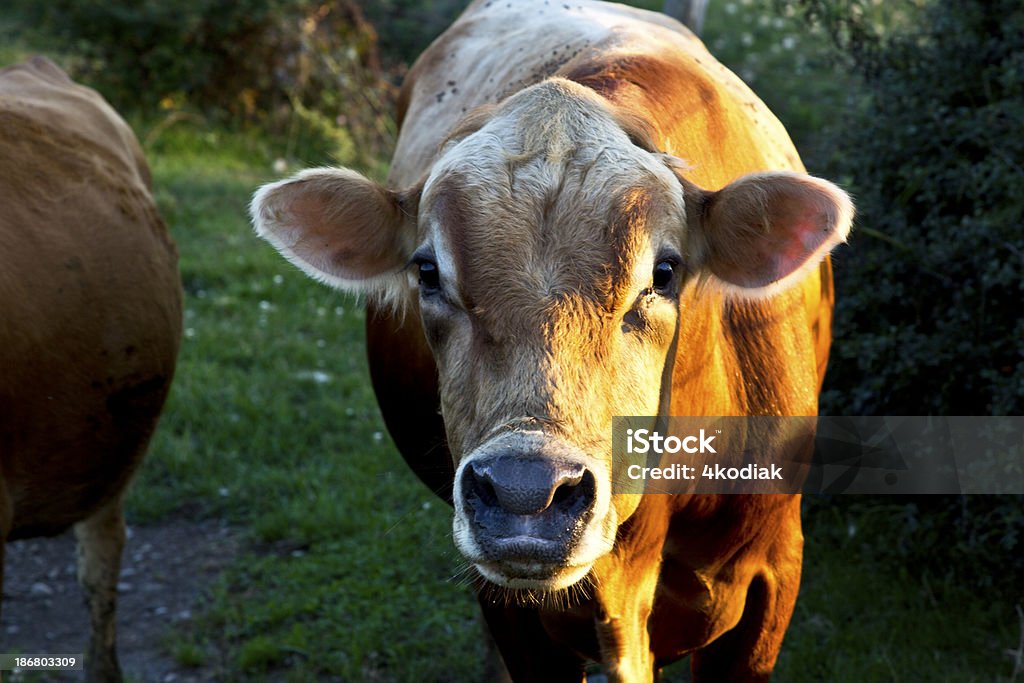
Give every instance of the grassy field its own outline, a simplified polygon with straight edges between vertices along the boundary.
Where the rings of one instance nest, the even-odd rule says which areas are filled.
[[[186,301],[186,334],[177,379],[159,434],[128,502],[133,523],[188,517],[226,516],[248,535],[249,548],[201,608],[197,631],[176,634],[167,645],[181,662],[201,666],[224,661],[224,680],[247,680],[470,681],[480,677],[482,650],[474,600],[455,578],[461,566],[450,539],[450,512],[408,473],[383,429],[370,388],[364,356],[363,313],[358,303],[308,280],[252,234],[245,211],[253,188],[272,177],[273,148],[265,141],[184,122],[161,130],[139,126],[154,171],[158,202],[179,244]],[[779,681],[1008,681],[1014,664],[1005,652],[1016,646],[1019,631],[1013,604],[1020,596],[984,601],[962,576],[926,580],[876,558],[874,530],[857,510],[812,500],[807,514],[808,542],[803,591],[777,672]],[[685,667],[675,666],[668,680],[685,680]]]
[[[473,681],[481,678],[483,650],[475,601],[458,579],[462,565],[450,537],[450,511],[408,472],[385,432],[372,395],[365,360],[361,305],[307,279],[252,234],[245,211],[253,189],[276,176],[271,168],[287,145],[261,133],[228,132],[193,116],[171,119],[149,115],[132,120],[153,168],[158,203],[179,245],[186,302],[185,337],[176,381],[159,432],[129,498],[129,521],[135,525],[183,519],[226,518],[244,535],[246,550],[197,609],[194,628],[171,634],[166,648],[182,664],[216,670],[225,681]],[[986,577],[942,566],[907,567],[891,552],[905,507],[883,508],[818,499],[806,503],[807,548],[801,597],[776,671],[778,681],[1011,681],[1021,661],[1021,580],[1011,592],[995,592]],[[767,23],[744,2],[710,4],[709,43],[751,81],[797,130],[812,129],[828,118],[799,77],[787,79],[781,61],[805,40],[820,40],[789,25]],[[0,40],[0,60],[20,58],[19,50]],[[685,663],[672,667],[666,680],[686,680]],[[817,83],[834,93],[843,83],[819,77]]]
[[[186,300],[185,337],[176,383],[159,433],[128,503],[136,523],[178,516],[225,516],[251,534],[252,548],[211,597],[197,635],[175,637],[172,646],[180,660],[198,664],[228,656],[228,680],[242,680],[267,670],[288,670],[288,681],[331,674],[350,680],[472,679],[479,656],[474,609],[467,595],[447,582],[459,567],[450,543],[447,509],[411,477],[385,435],[368,382],[362,335],[363,311],[357,303],[306,279],[251,233],[245,208],[255,185],[269,179],[270,158],[260,140],[205,131],[185,123],[152,138],[148,153],[156,180],[158,202],[178,241]]]

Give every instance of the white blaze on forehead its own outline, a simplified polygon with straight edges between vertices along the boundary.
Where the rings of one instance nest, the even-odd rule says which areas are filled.
[[[620,193],[642,186],[663,199],[677,226],[685,225],[682,187],[661,156],[636,146],[616,120],[606,101],[591,90],[565,79],[551,79],[516,94],[500,106],[481,129],[446,146],[425,184],[421,209],[427,219],[427,240],[434,246],[442,272],[454,277],[455,265],[446,235],[453,227],[440,225],[437,216],[432,214],[441,187],[472,188],[475,202],[470,208],[480,222],[487,223],[489,210],[495,212],[494,221],[521,205],[537,202],[541,197],[512,194],[513,174],[516,192],[548,195],[555,188],[578,203],[582,212],[609,208]],[[647,285],[658,245],[652,245],[635,266],[642,287]],[[563,183],[569,163],[586,170],[580,173],[582,186]]]
[[[511,162],[524,161],[542,154],[552,167],[570,160],[583,164],[597,164],[602,175],[587,182],[595,188],[606,184],[611,173],[620,178],[623,184],[640,184],[646,176],[653,175],[670,188],[678,184],[664,163],[654,155],[634,145],[615,119],[606,100],[588,88],[562,78],[554,78],[521,91],[504,102],[480,130],[445,149],[435,164],[425,190],[428,194],[433,183],[453,169],[470,176],[479,172],[481,183],[489,180],[484,176],[488,171],[503,170]]]

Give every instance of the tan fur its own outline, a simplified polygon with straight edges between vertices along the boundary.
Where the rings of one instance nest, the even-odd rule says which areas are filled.
[[[659,15],[585,0],[569,3],[477,1],[416,62],[402,91],[402,128],[387,185],[406,188],[424,177],[417,224],[363,219],[337,226],[347,241],[365,232],[402,246],[395,263],[416,254],[437,265],[439,291],[421,294],[410,280],[406,318],[372,305],[367,325],[371,370],[382,413],[404,457],[423,481],[455,504],[455,544],[488,580],[518,591],[578,590],[576,605],[496,606],[480,601],[511,673],[517,680],[582,680],[582,656],[602,661],[612,681],[651,681],[659,666],[692,652],[696,681],[761,680],[770,674],[797,596],[802,548],[798,496],[642,496],[609,493],[621,474],[611,461],[611,420],[614,415],[813,415],[829,349],[832,294],[827,252],[848,232],[853,209],[841,189],[808,176],[778,119],[683,27]],[[483,553],[457,479],[498,449],[528,448],[538,434],[584,461],[597,478],[594,509],[571,553],[544,578],[521,578]],[[679,296],[653,291],[653,269],[662,258],[678,259]],[[274,227],[254,200],[257,231],[285,234],[295,226]],[[335,170],[339,196],[369,182]],[[344,262],[327,276],[344,277]]]
[[[0,71],[0,329],[0,530],[4,539],[55,534],[80,521],[81,577],[89,599],[93,626],[89,673],[91,681],[120,679],[114,647],[114,594],[124,530],[119,496],[141,460],[173,376],[181,329],[181,295],[175,247],[155,207],[149,187],[149,172],[132,131],[95,91],[76,85],[51,62],[38,58]]]

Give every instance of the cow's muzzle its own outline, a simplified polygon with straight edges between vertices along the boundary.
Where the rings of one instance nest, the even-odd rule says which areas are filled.
[[[582,547],[594,544],[585,542],[598,509],[599,483],[590,458],[564,441],[534,432],[514,432],[494,439],[472,453],[459,467],[455,484],[456,513],[455,532],[457,545],[487,579],[508,586],[547,588],[563,583],[569,574],[580,578],[595,557],[580,557]]]

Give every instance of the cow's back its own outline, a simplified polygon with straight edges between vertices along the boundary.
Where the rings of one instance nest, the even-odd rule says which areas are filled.
[[[149,172],[131,130],[94,91],[75,84],[51,62],[40,58],[0,71],[0,217],[0,493],[14,513],[9,538],[57,532],[85,516],[124,487],[154,427],[174,371],[181,326],[181,297],[176,250],[156,209],[149,189]]]
[[[399,114],[402,125],[388,183],[393,186],[412,185],[426,172],[448,134],[464,115],[482,105],[493,104],[524,88],[552,76],[568,77],[600,90],[602,81],[591,78],[603,70],[605,76],[647,79],[656,101],[644,105],[658,119],[659,148],[694,163],[693,180],[707,189],[717,189],[740,173],[763,168],[802,170],[801,163],[782,125],[740,79],[718,62],[687,28],[663,15],[629,7],[586,0],[570,3],[536,1],[511,3],[477,0],[419,57],[404,85]],[[722,154],[705,154],[707,143],[719,147]]]

